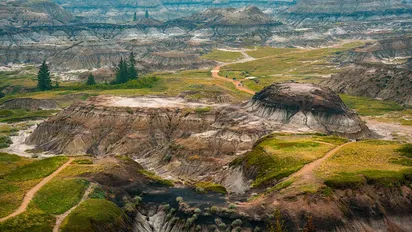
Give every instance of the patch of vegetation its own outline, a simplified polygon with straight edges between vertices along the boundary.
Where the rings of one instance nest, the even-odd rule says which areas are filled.
[[[101,83],[93,85],[79,84],[74,84],[66,86],[61,87],[60,89],[63,90],[74,90],[78,91],[87,90],[105,90],[126,89],[136,89],[153,88],[155,84],[159,81],[159,78],[155,76],[152,76],[148,77],[143,77],[136,80],[131,80],[124,83],[118,84],[107,84]]]
[[[341,145],[346,143],[349,142],[349,139],[341,137],[335,136],[317,136],[313,138],[317,139],[315,140],[318,141],[329,143],[336,145]]]
[[[397,151],[403,156],[410,158],[412,158],[412,144],[403,144],[405,145],[401,145],[403,146],[395,151]]]
[[[89,164],[93,164],[93,161],[90,159],[80,159],[73,161],[78,164],[89,165]]]
[[[141,169],[137,172],[143,175],[154,182],[155,182],[162,185],[169,186],[174,186],[174,184],[171,180],[167,180],[162,178],[158,176],[154,173],[143,169]]]
[[[13,143],[10,137],[8,136],[0,136],[0,149],[6,148],[10,146],[12,143],[13,145]]]
[[[101,231],[118,231],[125,227],[124,222],[126,217],[122,211],[118,206],[111,202],[103,199],[88,199],[83,202],[75,209],[69,214],[62,224],[61,229],[62,232],[71,232],[75,231],[78,232]]]
[[[196,188],[196,192],[200,193],[204,193],[213,192],[218,193],[227,194],[227,191],[225,187],[219,184],[208,182],[198,182],[200,183],[196,183],[195,188]]]
[[[61,214],[65,212],[71,208],[79,202],[83,196],[84,193],[87,188],[89,183],[87,181],[80,179],[65,179],[61,180],[55,180],[47,184],[39,190],[33,199],[32,204],[34,206],[49,214]]]
[[[325,185],[334,189],[352,189],[359,188],[364,185],[365,181],[365,180],[361,175],[353,173],[347,173],[343,172],[332,176],[324,180]]]
[[[381,170],[366,170],[368,171],[363,171],[362,173],[366,179],[368,184],[377,186],[388,187],[395,187],[399,186],[403,183],[404,183],[405,178],[402,172],[393,171]]]
[[[9,181],[24,181],[37,179],[46,177],[47,176],[54,172],[54,171],[68,160],[67,157],[58,156],[60,157],[53,157],[33,162],[22,167],[14,170],[7,174],[4,178]]]
[[[268,189],[267,192],[268,193],[275,191],[279,191],[286,188],[290,186],[294,183],[294,180],[286,180],[288,181],[284,181],[279,183],[273,187]]]
[[[209,53],[202,56],[200,57],[203,59],[218,61],[223,62],[232,62],[238,60],[239,60],[243,57],[242,53],[238,52],[234,52],[217,50],[213,50],[213,51]]]
[[[60,111],[54,110],[46,110],[32,111],[28,111],[21,109],[17,109],[15,110],[0,110],[0,122],[5,122],[9,123],[25,121],[30,120],[34,120],[49,117]]]
[[[201,108],[195,108],[195,112],[199,114],[206,113],[210,112],[212,109],[211,107],[205,107]]]
[[[340,95],[340,96],[344,102],[348,107],[356,110],[359,115],[366,116],[374,116],[383,115],[390,112],[397,111],[401,111],[405,109],[400,105],[394,102],[384,101],[382,101],[365,97],[354,96],[344,95]]]
[[[106,192],[102,189],[98,187],[94,189],[92,193],[90,193],[89,198],[94,199],[105,199],[106,197]]]
[[[53,227],[55,223],[55,217],[51,215],[46,214],[39,212],[34,212],[25,212],[2,223],[0,223],[0,231],[5,232],[52,232]]]

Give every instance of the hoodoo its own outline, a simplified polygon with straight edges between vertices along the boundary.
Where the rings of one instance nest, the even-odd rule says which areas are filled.
[[[282,84],[273,84],[265,88],[254,96],[252,100],[246,106],[249,112],[253,112],[262,117],[285,124],[293,126],[301,126],[305,127],[309,130],[344,136],[356,139],[373,135],[354,111],[350,111],[340,98],[340,97],[328,88],[323,88],[313,84],[287,83]]]

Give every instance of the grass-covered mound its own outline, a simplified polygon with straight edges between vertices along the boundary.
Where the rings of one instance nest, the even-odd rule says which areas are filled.
[[[254,180],[252,187],[265,187],[278,181],[281,179],[290,175],[301,169],[304,165],[322,157],[337,145],[327,143],[319,140],[328,138],[327,137],[315,135],[282,135],[278,134],[264,138],[254,147],[252,151],[241,157],[234,160],[231,164],[231,166],[243,166],[247,175]],[[330,140],[336,141],[337,139],[333,137],[329,137]]]
[[[108,232],[113,231],[125,231],[128,226],[127,225],[126,220],[127,216],[123,212],[118,206],[111,202],[103,199],[88,199],[81,203],[76,209],[72,211],[62,224],[61,231],[64,232],[81,232],[104,231]]]
[[[80,201],[83,196],[85,191],[87,188],[89,183],[87,181],[80,179],[65,179],[61,180],[55,180],[46,184],[43,188],[38,191],[33,199],[32,204],[35,207],[47,213],[56,215],[61,214],[65,212],[74,206]]]

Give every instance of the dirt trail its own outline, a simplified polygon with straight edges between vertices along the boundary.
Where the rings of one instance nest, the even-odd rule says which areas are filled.
[[[76,208],[85,200],[86,200],[91,192],[95,189],[96,185],[97,184],[91,183],[90,185],[85,192],[81,200],[74,206],[64,213],[56,217],[56,223],[53,229],[53,232],[59,232],[62,223],[69,214]]]
[[[297,172],[291,175],[288,179],[296,178],[299,177],[301,182],[302,181],[306,182],[311,181],[316,181],[316,179],[317,179],[313,173],[314,170],[326,160],[331,157],[342,148],[350,144],[354,143],[356,142],[349,142],[336,147],[327,153],[326,155],[319,159],[306,165]]]
[[[36,193],[46,184],[63,170],[71,164],[74,159],[70,158],[66,163],[61,166],[55,171],[53,173],[46,177],[39,183],[31,189],[26,193],[23,199],[23,201],[19,208],[16,210],[11,214],[5,217],[1,218],[0,217],[0,222],[3,222],[22,213],[26,211],[28,205],[31,201]]]

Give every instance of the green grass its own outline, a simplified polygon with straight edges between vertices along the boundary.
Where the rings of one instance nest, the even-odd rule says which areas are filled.
[[[235,77],[243,81],[248,88],[255,91],[259,91],[266,86],[275,82],[279,83],[281,82],[296,81],[306,83],[318,83],[328,76],[341,71],[337,68],[338,64],[333,62],[333,58],[339,53],[359,46],[359,42],[355,43],[351,43],[332,48],[305,49],[287,48],[260,48],[256,51],[251,51],[247,53],[260,59],[253,61],[224,66],[221,71],[221,76],[228,75],[230,78]],[[244,79],[247,75],[251,76],[258,77],[259,83],[253,81]]]
[[[6,122],[8,123],[25,121],[30,120],[34,120],[44,118],[46,118],[58,112],[59,111],[53,110],[42,110],[31,112],[33,111],[28,111],[21,109],[18,109],[14,110],[0,110],[0,122]]]
[[[164,179],[158,176],[154,173],[143,169],[141,169],[137,172],[143,175],[147,178],[154,182],[155,182],[162,185],[169,186],[174,186],[174,183],[172,181]]]
[[[350,189],[358,188],[364,185],[365,181],[365,180],[360,174],[341,172],[343,173],[338,173],[335,175],[329,177],[324,180],[325,185],[334,189],[345,189],[352,188]]]
[[[77,204],[81,199],[84,193],[87,188],[89,183],[87,181],[80,179],[64,179],[62,180],[54,180],[50,182],[40,189],[36,194],[32,201],[31,205],[49,214],[61,214],[65,212]]]
[[[125,216],[121,209],[113,203],[109,201],[102,199],[87,199],[79,205],[76,209],[72,211],[62,224],[61,229],[62,232],[79,232],[102,231],[121,231],[124,226],[124,220]]]
[[[14,170],[5,176],[5,179],[9,181],[18,182],[43,178],[49,175],[54,172],[54,171],[68,160],[66,157],[56,157],[48,158],[41,160],[33,162],[22,167]]]
[[[242,53],[238,52],[233,52],[217,50],[213,50],[213,51],[209,53],[202,56],[200,57],[203,59],[218,61],[223,62],[231,62],[239,60],[244,57],[243,56]]]
[[[265,192],[268,193],[275,191],[279,191],[283,189],[287,188],[293,184],[294,182],[294,180],[290,179],[292,180],[287,180],[279,183],[274,186],[274,187],[270,188]]]
[[[200,183],[196,183],[195,187],[197,188],[195,189],[202,189],[204,193],[211,192],[226,194],[227,192],[227,191],[225,187],[219,184],[208,182],[198,182]]]
[[[412,158],[412,144],[403,144],[405,145],[401,145],[403,146],[395,151],[397,151],[403,156],[410,158]]]
[[[53,172],[64,163],[68,160],[64,157],[56,157],[33,161],[32,159],[17,157],[16,156],[2,153],[0,156],[3,161],[0,161],[0,166],[2,169],[2,178],[0,178],[0,206],[0,217],[8,215],[20,205],[25,193],[29,191],[34,186],[41,181],[41,179],[47,176]]]
[[[31,211],[27,212],[21,214],[2,223],[0,223],[0,231],[5,232],[52,232],[53,227],[55,223],[55,217],[41,212],[35,212]]]
[[[318,167],[315,171],[316,175],[322,178],[327,186],[340,189],[351,188],[357,188],[365,184],[387,187],[395,187],[401,185],[405,179],[405,172],[412,163],[411,159],[401,156],[399,150],[403,146],[396,142],[375,140],[370,140],[350,144],[343,147],[333,156]]]
[[[400,105],[394,102],[384,101],[382,101],[365,97],[342,95],[344,94],[340,95],[342,99],[347,106],[352,109],[355,109],[359,115],[364,116],[375,116],[382,115],[395,111],[402,111],[404,108]]]

